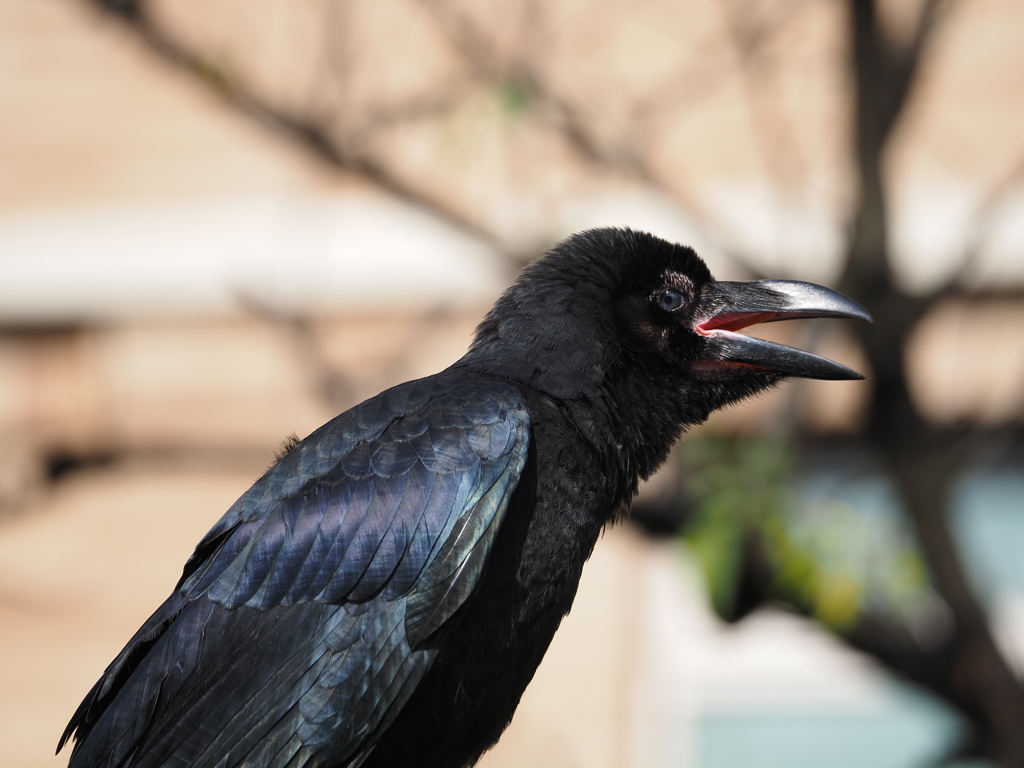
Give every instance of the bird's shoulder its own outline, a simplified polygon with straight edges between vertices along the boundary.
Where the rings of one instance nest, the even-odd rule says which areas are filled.
[[[386,477],[406,473],[413,460],[419,460],[430,471],[445,472],[457,471],[475,458],[494,460],[511,449],[508,439],[518,426],[529,427],[529,413],[523,395],[510,384],[482,375],[445,373],[399,384],[347,410],[296,444],[230,509],[243,519],[257,515],[276,500],[293,496],[312,484],[373,476]]]
[[[139,750],[141,765],[178,755],[208,756],[245,754],[255,740],[269,749],[293,742],[311,753],[326,750],[341,760],[370,745],[381,728],[400,710],[437,652],[424,642],[453,615],[474,589],[526,461],[530,420],[522,394],[499,380],[463,374],[434,376],[397,386],[336,417],[290,451],[238,500],[199,544],[173,594],[132,639],[81,704],[60,743],[79,730],[73,766],[91,764],[97,755]],[[232,710],[215,714],[195,704],[211,685],[223,689]],[[208,745],[192,733],[201,722],[221,735]]]
[[[310,599],[328,602],[365,600],[387,585],[390,597],[424,586],[420,573],[435,560],[463,556],[479,542],[466,527],[489,526],[504,508],[525,462],[531,422],[523,394],[505,382],[485,376],[461,372],[435,375],[396,386],[334,418],[292,449],[238,500],[199,543],[178,586],[189,598],[202,593],[229,607],[245,604],[255,608]]]

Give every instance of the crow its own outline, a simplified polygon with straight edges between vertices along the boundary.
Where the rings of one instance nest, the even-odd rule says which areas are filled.
[[[694,250],[637,231],[605,228],[573,235],[526,268],[483,319],[467,354],[443,372],[396,386],[334,418],[286,452],[225,514],[198,544],[173,592],[115,658],[75,712],[57,749],[75,736],[70,768],[188,767],[322,768],[403,766],[457,768],[471,765],[499,739],[574,597],[581,572],[604,526],[625,514],[641,480],[656,470],[686,427],[704,422],[712,411],[767,389],[787,377],[858,380],[860,374],[827,359],[735,332],[751,324],[802,317],[870,318],[860,306],[827,288],[794,281],[717,282]]]

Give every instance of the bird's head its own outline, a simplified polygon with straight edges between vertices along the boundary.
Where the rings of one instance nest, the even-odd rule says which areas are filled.
[[[681,426],[702,421],[714,409],[756,393],[788,377],[841,380],[863,378],[845,366],[810,353],[738,333],[742,329],[755,324],[797,318],[830,317],[871,320],[865,309],[835,291],[811,283],[777,280],[745,282],[716,281],[694,250],[638,231],[608,228],[587,231],[566,239],[524,270],[478,328],[471,357],[490,360],[490,368],[560,398],[640,399],[651,409],[661,404]]]

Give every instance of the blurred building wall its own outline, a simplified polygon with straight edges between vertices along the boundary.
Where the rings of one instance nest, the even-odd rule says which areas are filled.
[[[286,433],[306,434],[333,414],[388,385],[438,370],[461,355],[480,316],[511,276],[493,243],[352,174],[330,169],[290,139],[230,108],[195,76],[164,61],[119,22],[73,0],[4,0],[0,5],[0,661],[0,763],[13,768],[65,764],[49,754],[81,695],[171,585],[195,541],[265,467]],[[776,616],[729,633],[713,622],[676,551],[618,530],[599,545],[576,604],[509,731],[485,765],[617,766],[699,765],[701,724],[717,715],[784,706],[888,718],[888,690],[879,673],[819,633]],[[942,43],[952,52],[929,78],[902,135],[894,185],[909,216],[896,227],[909,284],[926,285],[953,269],[963,223],[1019,131],[1024,103],[1020,46],[1000,43],[1019,28],[1020,5],[1006,0],[975,0],[958,6],[958,24]],[[664,197],[577,166],[578,158],[541,127],[508,123],[508,113],[481,95],[439,126],[402,130],[392,150],[414,181],[438,185],[511,239],[539,246],[584,225],[633,224],[679,240],[701,235]],[[840,239],[832,227],[841,205],[841,129],[813,140],[810,157],[826,169],[815,183],[822,202],[793,212],[764,189],[739,86],[715,80],[705,94],[713,107],[659,140],[659,157],[705,195],[704,204],[760,255],[760,266],[806,277],[830,276]],[[910,354],[920,401],[933,419],[1005,422],[1024,413],[1020,303],[948,303],[922,326]],[[579,24],[581,9],[560,5],[558,73],[588,72],[581,93],[602,109],[601,84],[621,81],[641,92],[653,76],[670,77],[680,55],[701,66],[701,49],[682,50],[671,31],[684,28],[719,35],[714,6],[623,2]],[[316,4],[260,4],[255,17],[241,3],[157,2],[161,18],[183,40],[234,56],[247,82],[288,106],[302,105],[288,78],[303,79],[305,58],[290,56],[285,29],[316,40],[318,17],[288,16]],[[459,79],[459,64],[427,32],[423,16],[398,1],[358,5],[370,49],[398,35],[393,73],[360,86],[365,101],[426,82],[426,74]],[[856,385],[811,382],[715,416],[710,429],[752,430],[797,415],[820,432],[851,430],[864,404]],[[805,53],[786,87],[806,126],[835,128],[842,116],[838,98],[813,103],[821,54],[837,45],[836,11],[825,4],[786,39]],[[987,285],[1021,285],[1021,201],[1014,198],[1002,210],[976,280]],[[858,365],[856,346],[836,328],[815,334],[790,325],[765,334]],[[972,141],[956,110],[988,116],[985,141]],[[527,159],[510,161],[486,127],[497,122]],[[718,275],[741,276],[742,267],[707,242]],[[916,723],[928,755],[935,726]],[[461,161],[448,187],[438,172]]]

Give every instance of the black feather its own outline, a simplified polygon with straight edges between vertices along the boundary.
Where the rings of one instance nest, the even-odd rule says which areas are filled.
[[[302,442],[295,432],[290,432],[284,439],[281,444],[275,452],[275,463],[279,462],[283,459]]]
[[[137,766],[289,763],[322,764],[325,754],[340,762],[372,747],[382,723],[403,704],[437,653],[422,644],[455,612],[473,590],[526,457],[529,421],[523,400],[515,390],[498,382],[435,378],[399,386],[338,417],[292,449],[234,505],[199,544],[175,592],[110,667],[76,713],[61,743],[77,730],[71,766]]]

